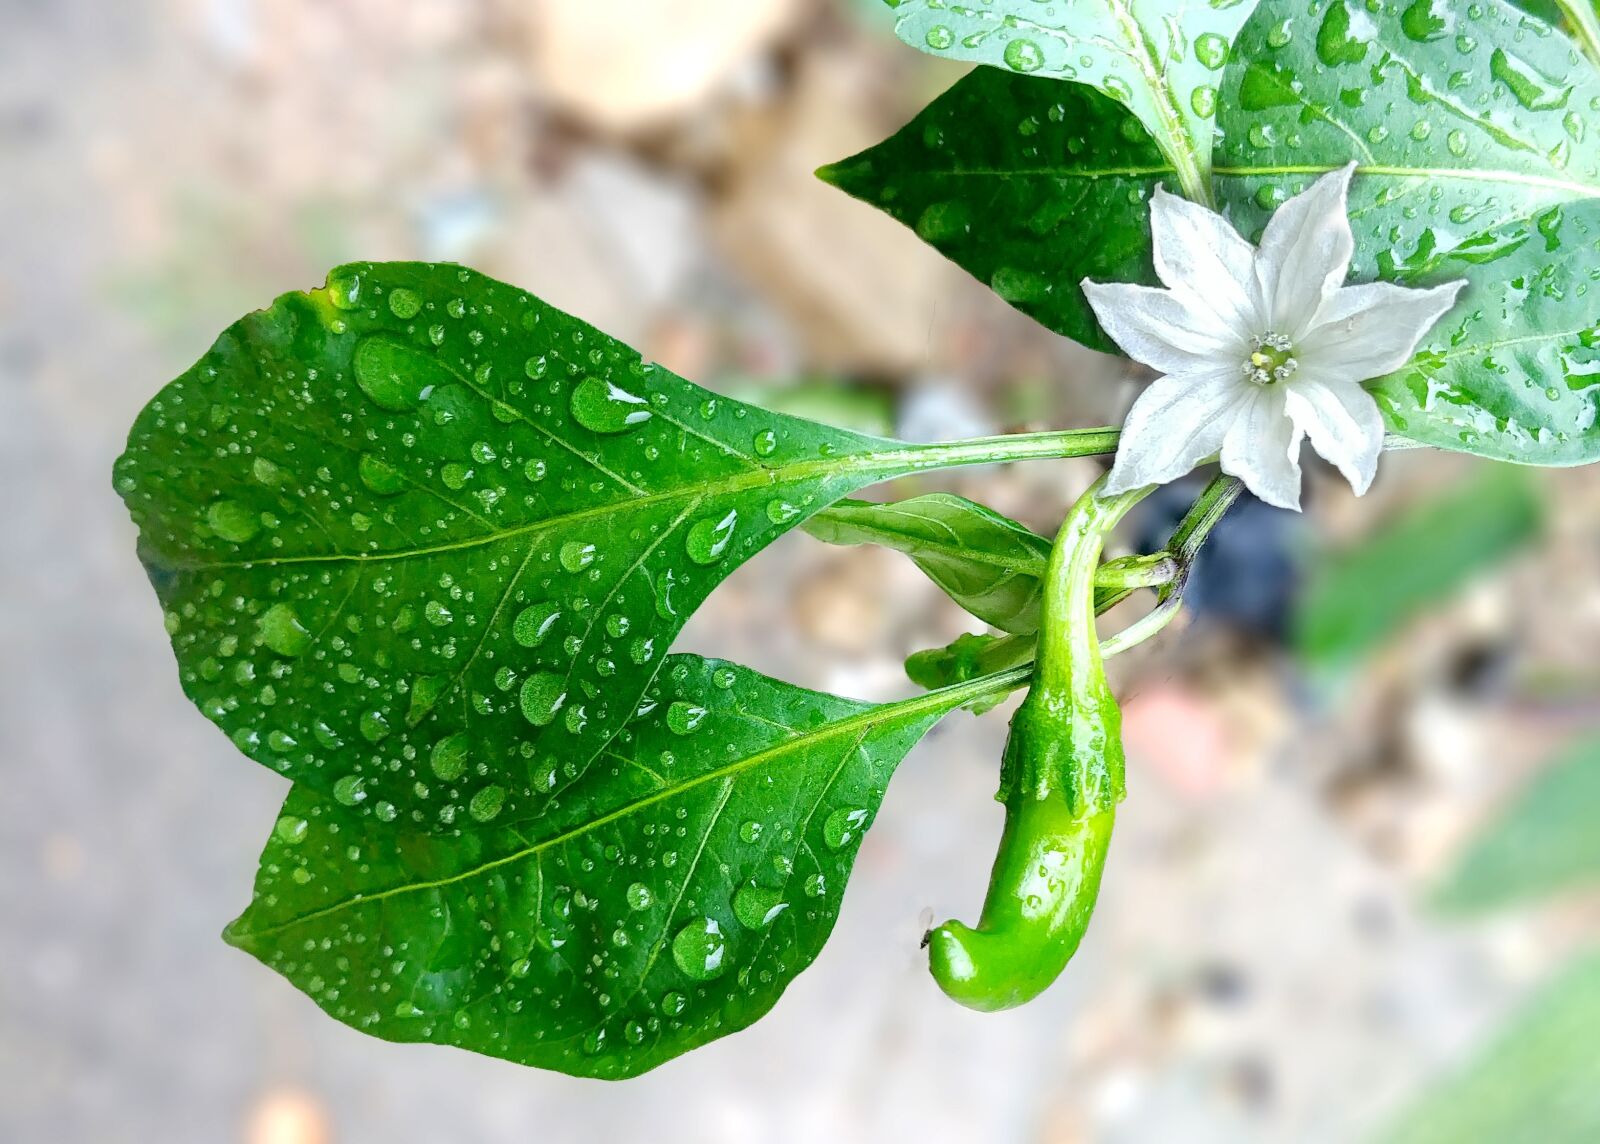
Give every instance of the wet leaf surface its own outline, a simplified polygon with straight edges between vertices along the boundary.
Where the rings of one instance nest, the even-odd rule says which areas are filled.
[[[568,1073],[613,1078],[631,1076],[759,1019],[817,954],[832,928],[857,850],[901,758],[945,712],[987,690],[969,687],[878,707],[804,690],[726,663],[673,655],[639,713],[594,766],[537,821],[520,827],[474,826],[453,834],[422,834],[384,825],[302,785],[291,791],[262,856],[253,905],[228,929],[227,940],[264,961],[341,1021],[388,1040],[440,1042]]]
[[[717,396],[642,361],[634,351],[521,291],[457,266],[363,263],[334,271],[325,289],[287,296],[231,327],[196,366],[165,388],[138,417],[114,479],[140,528],[139,552],[162,602],[186,694],[249,756],[355,812],[414,828],[443,830],[468,821],[523,822],[579,777],[631,714],[686,618],[734,567],[825,504],[868,483],[927,464],[927,448],[904,447],[768,412]]]
[[[944,0],[904,0],[896,5],[896,32],[907,44],[940,56],[991,65],[1018,73],[1088,85],[1127,107],[1141,121],[1174,166],[1185,189],[1207,187],[1221,73],[1228,60],[1230,44],[1255,6],[1255,2],[1174,4],[1160,0],[1083,0],[1046,5],[1034,0],[992,0],[976,5],[951,4]]]

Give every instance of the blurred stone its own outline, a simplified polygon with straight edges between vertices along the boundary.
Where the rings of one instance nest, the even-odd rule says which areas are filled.
[[[635,131],[689,113],[726,86],[792,23],[799,10],[798,0],[669,0],[587,0],[583,3],[536,0],[531,18],[533,65],[542,88],[564,109],[584,121],[607,131]]]
[[[820,55],[808,61],[797,77],[794,97],[778,121],[765,127],[766,147],[751,148],[713,219],[714,233],[727,257],[764,292],[779,300],[821,360],[860,369],[895,371],[927,363],[942,332],[933,320],[939,304],[949,299],[953,281],[965,276],[898,222],[814,178],[815,167],[858,151],[876,140],[855,109],[868,89],[852,62]]]

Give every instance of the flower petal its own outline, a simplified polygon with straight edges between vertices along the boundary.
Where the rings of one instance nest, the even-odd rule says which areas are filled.
[[[1214,312],[1224,325],[1244,336],[1257,331],[1260,320],[1254,270],[1255,250],[1221,215],[1157,187],[1151,201],[1151,221],[1155,269],[1163,282],[1188,300]]]
[[[1184,297],[1167,290],[1123,283],[1101,284],[1085,279],[1081,286],[1103,329],[1129,356],[1167,374],[1213,370],[1221,360],[1242,361],[1246,355],[1244,339],[1207,308],[1193,306]]]
[[[1297,347],[1302,365],[1319,376],[1359,382],[1381,377],[1401,368],[1411,359],[1421,339],[1452,306],[1465,283],[1459,281],[1428,289],[1412,289],[1383,282],[1342,288],[1325,301],[1310,329],[1304,334]]]
[[[1240,478],[1258,498],[1277,507],[1298,510],[1300,506],[1301,476],[1298,457],[1304,435],[1286,415],[1284,385],[1256,387],[1230,419],[1221,448],[1221,466],[1224,471]]]
[[[1192,375],[1175,375],[1158,378],[1136,400],[1124,422],[1116,459],[1105,489],[1112,494],[1170,481],[1188,472],[1221,448],[1231,409],[1248,393],[1237,369],[1229,368]]]
[[[1355,381],[1332,381],[1302,376],[1286,389],[1285,408],[1296,428],[1307,436],[1315,450],[1338,468],[1358,495],[1364,494],[1371,485],[1383,447],[1384,427],[1377,400]]]
[[[1256,259],[1256,276],[1268,310],[1266,317],[1271,329],[1296,339],[1310,326],[1322,302],[1345,282],[1354,247],[1347,211],[1347,189],[1356,166],[1353,162],[1316,180],[1311,186],[1282,205],[1267,223]]]

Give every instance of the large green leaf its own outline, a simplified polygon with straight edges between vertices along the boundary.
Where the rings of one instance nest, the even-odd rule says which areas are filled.
[[[894,0],[897,35],[910,45],[945,57],[994,65],[1017,72],[1089,85],[1127,106],[1149,130],[1177,172],[1177,179],[1187,192],[1203,197],[1207,194],[1218,83],[1234,37],[1255,6],[1254,0],[1172,4],[1169,0],[984,0],[972,3],[948,0]]]
[[[1542,514],[1537,495],[1523,469],[1491,465],[1442,498],[1416,507],[1352,548],[1319,561],[1296,615],[1297,641],[1302,656],[1322,668],[1350,666],[1423,610],[1446,603],[1460,587],[1529,543],[1540,529]]]
[[[1547,209],[1530,222],[1510,224],[1495,234],[1492,257],[1460,247],[1396,278],[1413,286],[1463,278],[1469,283],[1455,309],[1427,337],[1407,367],[1370,385],[1390,426],[1400,434],[1430,445],[1518,463],[1559,466],[1586,464],[1600,459],[1600,199]]]
[[[1258,232],[1275,206],[1321,173],[1355,160],[1362,174],[1351,190],[1351,218],[1357,241],[1353,277],[1364,281],[1430,265],[1441,252],[1462,248],[1492,261],[1506,227],[1531,224],[1553,206],[1600,195],[1600,149],[1594,146],[1588,121],[1600,105],[1600,72],[1566,38],[1545,29],[1502,0],[1480,0],[1465,7],[1434,0],[1383,0],[1370,4],[1342,0],[1312,0],[1288,13],[1280,4],[1262,7],[1241,32],[1223,86],[1216,168],[1219,200],[1246,235]]]
[[[1173,170],[1148,134],[1124,108],[1092,89],[988,68],[976,68],[888,140],[817,172],[824,180],[890,214],[1020,310],[1056,331],[1102,351],[1116,349],[1099,328],[1079,286],[1080,280],[1154,282],[1147,200],[1162,177],[1172,184]]]
[[[812,518],[805,527],[813,536],[832,544],[879,544],[910,555],[921,570],[954,601],[978,618],[1002,631],[1028,633],[1038,631],[1042,585],[1052,542],[1012,520],[970,500],[952,494],[936,493],[887,504],[844,500]]]
[[[1257,233],[1274,208],[1317,176],[1353,159],[1361,166],[1351,194],[1355,281],[1386,279],[1414,286],[1461,278],[1470,284],[1457,310],[1431,334],[1413,365],[1372,385],[1392,429],[1423,443],[1524,463],[1569,465],[1600,459],[1600,317],[1593,300],[1600,227],[1600,154],[1589,127],[1600,108],[1600,72],[1565,38],[1500,0],[1460,7],[1433,0],[1313,0],[1304,9],[1262,5],[1237,37],[1219,105],[1215,189],[1221,208],[1247,235]],[[1107,136],[1108,109],[1062,99],[1073,87],[979,68],[893,139],[824,173],[847,190],[918,227],[943,251],[1056,331],[1105,347],[1076,283],[1086,274],[1106,280],[1149,282],[1147,198],[1155,182],[1175,182],[1168,164],[1101,160],[1123,132]],[[1099,269],[1086,265],[1104,234],[1113,253]]]
[[[1469,844],[1434,894],[1438,907],[1455,912],[1480,912],[1510,906],[1578,886],[1600,886],[1600,739],[1589,738],[1573,746],[1532,781],[1519,798]]]
[[[1600,1026],[1600,957],[1590,956],[1570,966],[1538,993],[1488,1049],[1430,1091],[1380,1138],[1390,1144],[1480,1144],[1484,1142],[1543,1144],[1600,1140],[1600,1055],[1595,1052],[1595,1029]]]
[[[630,715],[687,616],[736,565],[817,509],[860,486],[926,466],[995,456],[987,447],[898,445],[816,425],[717,397],[649,364],[625,346],[519,290],[456,266],[363,263],[334,271],[325,289],[287,296],[229,328],[201,361],[162,391],[137,418],[115,480],[140,528],[140,556],[162,601],[186,693],[250,757],[365,814],[431,830],[471,817],[512,823],[535,816],[590,763]]]
[[[1577,465],[1600,457],[1595,384],[1600,381],[1600,312],[1592,295],[1600,230],[1600,157],[1588,125],[1600,105],[1600,74],[1570,43],[1499,0],[1460,6],[1432,0],[1363,4],[1342,0],[1317,0],[1289,14],[1279,5],[1264,6],[1241,32],[1224,86],[1216,167],[1219,200],[1245,234],[1257,232],[1272,209],[1319,174],[1352,159],[1361,165],[1351,192],[1351,218],[1357,240],[1354,279],[1380,278],[1416,285],[1463,278],[1470,284],[1456,310],[1431,334],[1414,365],[1374,386],[1389,422],[1401,434],[1438,446],[1528,463]]]
[[[635,1075],[705,1042],[744,1028],[770,1009],[791,979],[813,961],[832,928],[855,853],[899,761],[938,718],[960,703],[997,690],[991,682],[878,707],[803,690],[725,663],[674,655],[644,704],[593,769],[539,819],[520,828],[478,825],[454,835],[410,833],[363,816],[302,786],[292,790],[263,855],[253,904],[228,930],[227,939],[276,969],[338,1020],[387,1040],[441,1042],[568,1073],[613,1078]]]

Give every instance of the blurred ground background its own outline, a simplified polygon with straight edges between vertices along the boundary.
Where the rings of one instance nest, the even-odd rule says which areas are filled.
[[[1001,816],[990,796],[1005,720],[953,716],[905,764],[864,847],[837,932],[821,958],[758,1026],[622,1086],[573,1080],[439,1048],[389,1046],[340,1026],[216,934],[247,901],[257,854],[286,784],[242,759],[185,701],[108,472],[135,411],[238,316],[352,258],[458,259],[528,288],[710,387],[918,439],[1119,420],[1135,387],[1120,365],[1046,334],[889,220],[813,180],[811,170],[887,135],[958,74],[894,42],[882,6],[862,0],[585,0],[0,0],[0,700],[0,1139],[8,1141],[246,1141],[255,1144],[391,1141],[1343,1141],[1378,1137],[1489,1049],[1542,985],[1600,938],[1600,900],[1583,890],[1461,921],[1428,909],[1426,892],[1553,754],[1600,723],[1600,478],[1586,472],[1534,475],[1539,523],[1461,585],[1333,669],[1292,646],[1306,552],[1362,542],[1484,467],[1424,452],[1391,457],[1374,493],[1359,503],[1320,473],[1304,520],[1243,506],[1219,540],[1196,622],[1118,672],[1128,704],[1131,788],[1094,930],[1072,969],[1041,1002],[1005,1016],[973,1015],[946,1003],[927,978],[916,940],[929,919],[976,914]],[[907,693],[900,660],[971,626],[898,555],[824,547],[796,533],[733,576],[681,642],[797,681],[874,699]],[[938,479],[1044,528],[1096,471],[1087,461]],[[1534,1081],[1599,1056],[1593,1022],[1541,1039]]]

